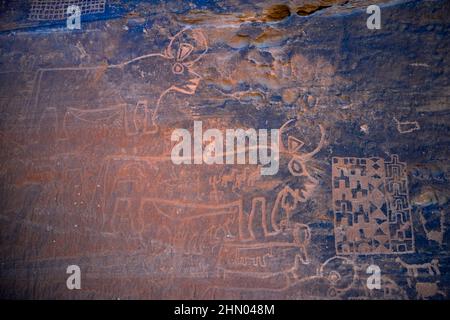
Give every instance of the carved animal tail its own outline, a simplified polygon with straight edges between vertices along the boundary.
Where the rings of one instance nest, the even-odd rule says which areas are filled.
[[[421,208],[419,211],[419,218],[426,234],[428,235],[429,233],[429,231],[426,226],[426,220],[424,216],[423,215],[423,211]]]
[[[443,209],[441,209],[440,212],[440,230],[442,234],[444,234],[446,230],[445,223],[445,214]]]
[[[446,293],[440,290],[438,290],[437,293],[438,294],[442,295],[444,298],[448,298],[447,297]]]

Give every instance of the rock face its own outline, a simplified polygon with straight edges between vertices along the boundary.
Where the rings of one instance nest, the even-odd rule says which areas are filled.
[[[178,299],[447,299],[449,292],[449,185],[450,1],[220,1],[127,2],[94,0],[81,7],[81,29],[67,29],[64,1],[52,1],[52,10],[44,9],[41,1],[0,2],[0,99],[1,169],[0,294],[1,298],[54,299],[112,298]],[[176,128],[193,135],[195,121],[224,135],[227,129],[280,129],[279,170],[275,175],[260,175],[261,164],[205,164],[208,158],[200,156],[200,164],[173,164],[172,149],[180,140],[172,139]],[[368,29],[366,7],[376,3],[381,9],[381,29]],[[81,290],[68,290],[68,267],[76,265],[81,273]],[[370,290],[371,276],[379,267],[381,288]],[[196,145],[205,148],[210,140]]]

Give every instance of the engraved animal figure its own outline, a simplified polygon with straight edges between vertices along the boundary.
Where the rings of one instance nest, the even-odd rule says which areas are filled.
[[[381,276],[381,282],[382,286],[381,291],[382,299],[385,300],[389,299],[390,300],[403,300],[407,299],[407,295],[406,292],[391,279],[385,276]],[[368,296],[372,296],[377,293],[378,290],[368,290],[367,286],[365,281],[364,286],[366,292],[369,291],[367,295]]]
[[[237,191],[243,187],[247,186],[251,187],[255,186],[256,181],[260,179],[259,170],[252,170],[249,168],[244,168],[243,170],[231,169],[230,173],[219,175],[212,177],[210,182],[212,185],[217,184],[223,187],[228,187],[228,185],[231,185],[232,191]]]
[[[412,282],[410,278],[418,278],[420,273],[424,272],[431,276],[440,276],[441,274],[439,268],[439,260],[437,259],[432,259],[431,262],[427,263],[419,264],[409,264],[405,262],[399,257],[398,257],[394,260],[407,270],[407,274],[409,278],[407,280],[409,286],[412,287]]]
[[[406,292],[397,283],[387,276],[382,274],[380,280],[381,288],[376,290],[372,290],[368,288],[367,283],[368,278],[371,274],[366,272],[368,268],[371,263],[363,263],[355,266],[357,273],[357,281],[353,286],[351,291],[348,295],[342,298],[357,300],[373,300],[377,299],[390,300],[403,300],[408,299]]]
[[[193,66],[206,52],[208,48],[205,37],[200,31],[186,28],[181,31],[171,38],[169,43],[163,52],[146,54],[115,64],[106,63],[96,66],[76,67],[42,68],[37,71],[29,109],[33,110],[32,121],[33,130],[41,131],[41,122],[51,120],[44,117],[48,108],[55,108],[53,118],[56,129],[56,135],[60,140],[68,137],[66,124],[70,116],[88,122],[100,122],[124,115],[125,130],[127,135],[135,135],[141,133],[153,133],[157,131],[156,121],[160,110],[162,98],[170,92],[176,92],[191,95],[195,93],[202,77],[194,71]]]
[[[439,294],[445,298],[447,297],[445,293],[443,291],[439,290],[438,283],[424,282],[417,282],[416,285],[417,299],[427,299],[435,296]]]
[[[437,259],[432,259],[430,263],[418,264],[409,264],[405,262],[399,257],[398,257],[394,260],[406,269],[409,276],[412,276],[416,278],[419,276],[419,271],[422,270],[426,270],[426,273],[427,271],[429,275],[439,275],[441,274],[439,268],[439,260]]]
[[[444,212],[442,209],[440,212],[440,227],[439,231],[435,230],[429,230],[426,225],[427,222],[423,214],[423,210],[419,210],[419,217],[422,225],[425,231],[427,239],[430,240],[434,241],[442,245],[443,241],[443,238],[446,230],[445,223],[445,217]]]
[[[420,126],[418,122],[416,121],[410,121],[402,122],[400,121],[395,117],[393,118],[397,126],[397,128],[398,132],[403,134],[406,133],[410,133],[412,132],[420,129]]]

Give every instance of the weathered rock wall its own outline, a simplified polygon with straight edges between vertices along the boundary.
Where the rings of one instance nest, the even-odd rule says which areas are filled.
[[[237,1],[219,2],[198,1],[144,2],[96,1],[100,6],[84,8],[80,30],[68,30],[65,20],[39,11],[34,2],[0,2],[0,165],[0,296],[8,298],[96,298],[185,299],[244,298],[307,299],[446,299],[449,292],[449,189],[450,1]],[[261,176],[259,165],[173,165],[171,133],[178,128],[193,131],[194,121],[202,121],[203,129],[282,129],[279,172],[272,176]],[[67,290],[67,266],[79,265],[82,276],[82,290]],[[373,3],[381,6],[381,29],[368,30],[366,8]],[[368,265],[380,266],[382,289],[369,290],[366,285]]]

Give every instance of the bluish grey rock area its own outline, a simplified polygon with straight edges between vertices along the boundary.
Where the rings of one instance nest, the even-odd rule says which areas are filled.
[[[76,25],[76,10],[67,14],[68,0],[29,1],[0,1],[0,297],[18,299],[447,299],[450,293],[449,225],[450,65],[450,1],[243,1],[123,1],[103,0],[79,1],[80,29]],[[206,163],[209,159],[224,155],[217,142],[231,129],[249,130],[249,147],[253,130],[261,146],[261,130],[280,129],[279,160],[275,174],[261,176],[261,156],[258,163]],[[189,149],[201,148],[200,158],[193,152],[186,163],[174,164],[172,153],[180,141],[177,129],[194,137],[200,124],[203,134],[212,128],[214,139],[188,142]],[[369,28],[372,13],[366,11],[369,5],[378,5],[381,19],[380,28]],[[76,288],[80,271],[81,290]],[[216,145],[215,152],[204,151]]]

